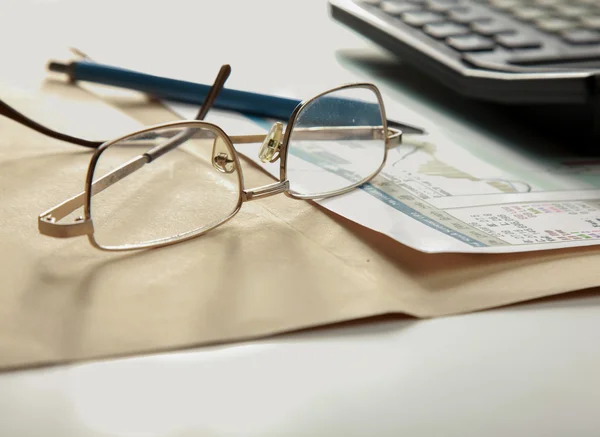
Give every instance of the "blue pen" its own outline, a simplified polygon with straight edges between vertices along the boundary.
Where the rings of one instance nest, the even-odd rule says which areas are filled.
[[[121,68],[88,61],[67,63],[51,62],[47,65],[49,70],[55,72],[66,73],[71,81],[85,81],[135,90],[148,94],[160,99],[169,100],[201,105],[211,86],[202,84],[157,76]],[[224,88],[215,101],[214,106],[218,108],[287,121],[300,100],[282,97]],[[397,122],[388,120],[388,126],[401,129],[405,133],[424,134],[422,129]]]

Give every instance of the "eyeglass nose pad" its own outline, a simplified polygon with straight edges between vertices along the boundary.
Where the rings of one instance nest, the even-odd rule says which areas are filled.
[[[279,157],[279,153],[281,144],[281,140],[283,135],[283,124],[279,122],[274,123],[266,137],[260,149],[259,154],[259,158],[263,163],[271,162],[275,162]]]
[[[235,164],[232,156],[231,156],[228,148],[224,141],[221,138],[217,137],[213,143],[212,158],[212,164],[214,168],[223,173],[227,173],[229,174],[235,172]]]

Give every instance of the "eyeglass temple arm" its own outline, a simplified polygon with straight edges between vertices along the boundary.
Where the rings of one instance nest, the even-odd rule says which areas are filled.
[[[93,232],[92,222],[81,217],[76,217],[73,223],[57,223],[57,222],[83,206],[86,200],[86,191],[70,198],[38,216],[38,228],[41,234],[59,238],[67,238],[82,235],[89,234]],[[150,162],[149,157],[145,155],[140,155],[136,157],[95,181],[91,184],[92,188],[91,196],[94,196],[129,175],[138,170],[146,164]]]
[[[105,141],[92,141],[76,137],[59,132],[49,128],[27,117],[0,99],[0,115],[4,116],[12,120],[38,132],[44,135],[55,139],[90,148],[97,148]],[[203,103],[196,117],[197,120],[202,120],[208,111],[212,106],[216,98],[221,90],[231,71],[230,65],[224,65],[219,73],[216,80]]]
[[[82,192],[38,216],[38,228],[41,234],[61,238],[66,238],[93,233],[92,222],[81,217],[76,218],[74,223],[56,223],[84,205],[86,200],[86,192]],[[182,144],[193,136],[194,129],[187,129],[174,137],[166,143],[155,147],[142,155],[136,157],[105,175],[91,184],[92,190],[91,197],[99,193],[152,161]],[[231,72],[231,67],[223,64],[211,88],[196,117],[197,120],[201,120],[205,117],[225,83]]]
[[[382,127],[364,126],[355,126],[329,127],[299,128],[294,129],[294,138],[301,140],[333,140],[356,139],[384,139],[382,132]],[[255,135],[229,136],[234,144],[240,144],[261,143],[266,139],[267,134],[259,134]],[[402,135],[402,131],[395,129],[387,128],[387,134],[385,137],[387,147],[393,147],[401,143]]]
[[[200,108],[195,118],[195,119],[200,121],[204,119],[216,99],[223,88],[231,72],[231,66],[225,63],[220,69],[218,74]],[[171,140],[165,144],[161,144],[150,150],[145,154],[150,157],[150,161],[155,159],[172,150],[185,142],[193,136],[195,131],[194,129],[188,129],[178,134]]]
[[[91,141],[72,136],[55,131],[40,124],[22,114],[1,100],[0,101],[0,114],[14,121],[32,129],[42,134],[52,138],[82,146],[92,148],[98,148],[102,143],[101,141]]]

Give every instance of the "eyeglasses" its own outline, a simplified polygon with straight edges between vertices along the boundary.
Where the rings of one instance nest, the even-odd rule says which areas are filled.
[[[350,84],[331,89],[303,102],[294,109],[285,128],[281,122],[274,123],[267,135],[228,136],[218,125],[202,121],[230,74],[230,66],[223,66],[195,120],[178,121],[151,126],[110,141],[90,141],[53,131],[29,119],[0,101],[0,113],[51,137],[95,149],[89,165],[83,191],[38,216],[38,227],[41,234],[62,238],[87,235],[92,246],[104,250],[119,251],[163,246],[194,238],[223,224],[239,212],[243,203],[281,193],[295,199],[320,199],[344,194],[372,179],[385,164],[388,146],[401,143],[401,131],[388,128],[381,94],[375,85],[367,83]],[[259,157],[262,162],[280,162],[280,181],[257,188],[247,189],[244,184],[240,158],[233,144],[260,143]]]

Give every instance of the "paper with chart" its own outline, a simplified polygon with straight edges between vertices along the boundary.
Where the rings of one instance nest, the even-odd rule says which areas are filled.
[[[593,245],[600,243],[600,159],[549,159],[520,156],[509,150],[490,158],[476,156],[461,145],[452,143],[439,133],[432,131],[426,136],[405,135],[402,144],[389,150],[386,167],[374,180],[348,194],[318,201],[323,206],[341,215],[389,236],[404,244],[424,252],[506,253]],[[217,123],[230,135],[267,132],[272,121],[218,111],[209,113],[207,120]],[[261,165],[275,177],[279,176],[279,164],[262,164],[258,159],[259,145],[239,145],[238,150]],[[196,108],[173,103],[172,108],[185,118],[192,118]],[[309,154],[303,154],[303,159],[323,164],[323,156],[313,160]]]

